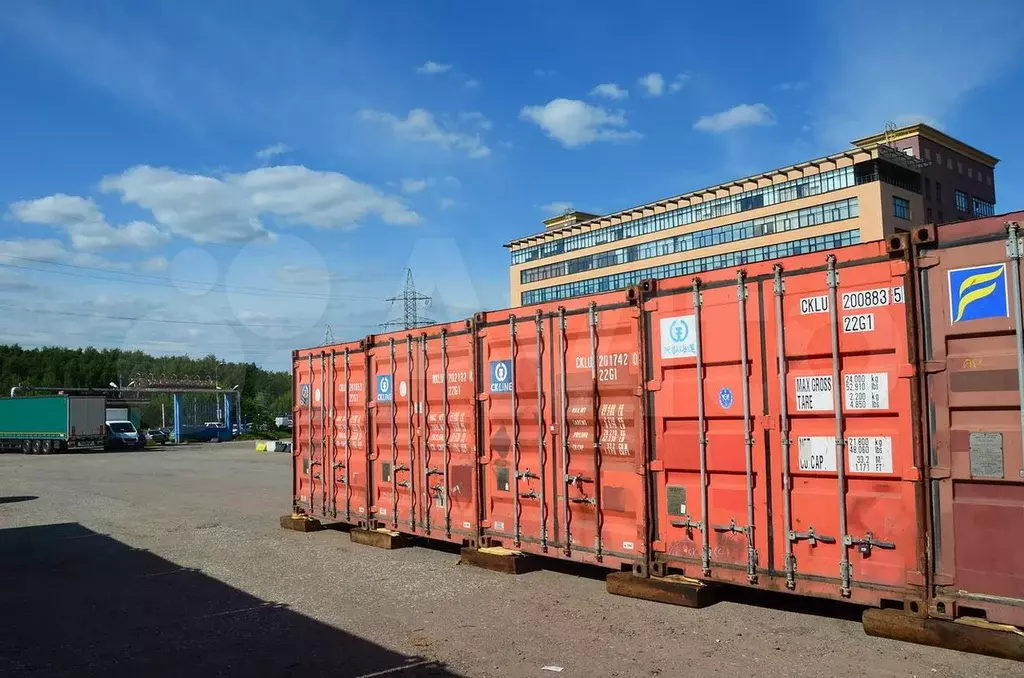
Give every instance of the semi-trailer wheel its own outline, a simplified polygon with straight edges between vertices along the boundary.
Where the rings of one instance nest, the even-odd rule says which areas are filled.
[[[42,440],[32,440],[32,454],[37,455],[42,453]]]
[[[21,443],[21,449],[23,453],[27,455],[32,453],[32,444],[30,440],[22,440]]]
[[[47,439],[42,441],[41,449],[41,453],[45,455],[50,455],[53,451],[53,440]]]

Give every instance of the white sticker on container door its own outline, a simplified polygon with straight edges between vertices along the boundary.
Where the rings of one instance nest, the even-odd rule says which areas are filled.
[[[681,316],[664,318],[660,319],[661,359],[668,359],[696,357],[696,324],[694,315]]]
[[[826,472],[833,472],[837,471],[835,448],[835,437],[815,436],[813,437],[802,437],[798,438],[799,462],[799,469],[803,471]]]
[[[827,374],[820,376],[799,376],[795,378],[796,410],[801,411],[832,411],[834,406],[832,376]]]
[[[852,410],[884,410],[889,409],[888,377],[887,373],[867,373],[863,374],[844,374],[845,408]]]
[[[848,468],[850,472],[859,473],[883,473],[888,474],[893,473],[892,442],[891,437],[852,437],[847,439],[848,459]]]

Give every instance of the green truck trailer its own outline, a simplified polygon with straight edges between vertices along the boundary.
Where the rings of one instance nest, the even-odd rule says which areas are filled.
[[[54,395],[5,398],[0,399],[0,448],[19,450],[27,454],[44,454],[71,449],[102,448],[106,440],[105,423],[106,405],[104,396],[83,396]]]

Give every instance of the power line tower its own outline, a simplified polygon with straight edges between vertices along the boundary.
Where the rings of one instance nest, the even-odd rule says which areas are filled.
[[[333,329],[331,325],[327,324],[325,328],[325,333],[323,343],[322,345],[330,345],[335,343],[334,340]]]
[[[381,328],[385,330],[398,329],[413,329],[427,325],[432,324],[434,321],[419,314],[419,307],[421,303],[426,307],[430,306],[431,297],[423,294],[416,290],[411,269],[406,269],[406,278],[404,287],[401,295],[384,299],[393,305],[397,302],[402,302],[404,310],[403,317],[389,320],[381,324]]]

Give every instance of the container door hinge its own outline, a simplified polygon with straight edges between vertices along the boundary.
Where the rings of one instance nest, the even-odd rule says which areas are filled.
[[[897,370],[897,377],[904,379],[913,379],[917,374],[917,370],[915,365],[911,363],[906,363],[899,366]]]
[[[664,460],[653,460],[649,462],[649,467],[651,471],[665,471]]]
[[[925,269],[937,266],[940,262],[938,257],[933,254],[918,255],[916,267],[919,269]]]
[[[663,383],[659,380],[651,380],[645,383],[645,388],[649,391],[660,391]]]
[[[947,363],[944,361],[926,361],[924,364],[924,370],[926,374],[934,374],[946,371],[947,367]]]

